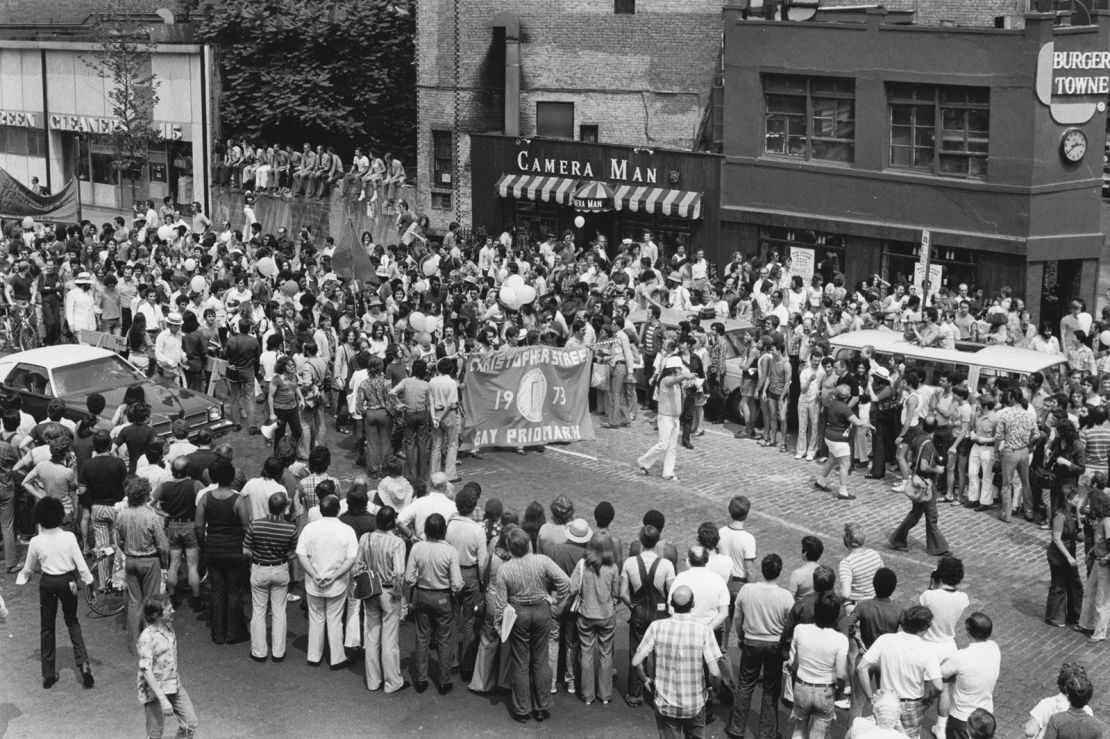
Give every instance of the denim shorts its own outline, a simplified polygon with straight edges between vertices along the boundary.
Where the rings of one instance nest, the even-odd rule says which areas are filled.
[[[193,522],[189,521],[168,521],[166,525],[166,535],[171,549],[193,549],[198,548],[198,541]]]

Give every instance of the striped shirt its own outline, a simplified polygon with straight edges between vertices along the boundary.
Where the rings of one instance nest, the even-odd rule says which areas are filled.
[[[873,580],[876,571],[884,566],[881,556],[873,549],[862,547],[853,550],[839,563],[838,576],[848,600],[858,601],[874,598],[875,594]]]
[[[403,577],[405,568],[405,542],[398,536],[391,532],[375,531],[362,536],[359,543],[359,552],[354,571],[367,570],[378,574],[391,585]]]
[[[552,593],[556,593],[556,600],[564,600],[569,593],[569,578],[548,556],[536,554],[528,554],[523,557],[510,559],[500,567],[496,584],[498,608],[498,621],[506,603],[518,605],[534,605],[545,599]]]
[[[169,548],[162,517],[146,505],[128,507],[120,513],[116,520],[116,529],[121,548],[127,556],[154,556],[162,552],[167,552]]]
[[[1110,424],[1101,424],[1084,430],[1080,432],[1080,437],[1086,446],[1085,466],[1089,472],[1106,471],[1110,457]]]
[[[245,535],[243,544],[244,550],[250,550],[252,563],[267,566],[273,566],[287,563],[291,552],[295,551],[298,535],[296,523],[283,520],[279,517],[267,516],[267,517],[253,520]]]

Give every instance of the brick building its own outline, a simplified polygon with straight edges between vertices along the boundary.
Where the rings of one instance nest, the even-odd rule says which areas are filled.
[[[655,150],[669,149],[691,151],[697,146],[706,118],[721,47],[721,0],[563,0],[559,2],[506,3],[502,0],[431,0],[418,3],[417,29],[418,161],[418,209],[428,215],[434,229],[443,229],[452,219],[471,226],[472,216],[489,209],[473,207],[472,197],[498,197],[493,183],[472,183],[470,133],[498,133],[525,140],[545,138]],[[506,223],[472,223],[476,227],[502,228],[512,224],[511,212]],[[508,162],[493,167],[512,172]]]

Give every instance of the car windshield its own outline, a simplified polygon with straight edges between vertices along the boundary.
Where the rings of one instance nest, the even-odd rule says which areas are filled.
[[[53,369],[53,376],[56,394],[62,396],[82,393],[110,387],[123,387],[142,379],[142,375],[129,365],[120,357],[113,355]]]

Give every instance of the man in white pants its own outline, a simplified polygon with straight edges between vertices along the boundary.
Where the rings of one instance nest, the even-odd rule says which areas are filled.
[[[295,551],[305,572],[305,583],[308,606],[309,627],[307,657],[309,664],[316,665],[322,660],[325,627],[330,647],[330,665],[332,669],[339,669],[346,666],[342,614],[349,582],[349,573],[357,558],[358,544],[353,529],[338,520],[339,501],[336,496],[328,495],[319,502],[321,518],[307,524],[301,534]]]
[[[643,475],[648,475],[651,467],[661,458],[663,463],[662,476],[664,480],[677,481],[674,470],[683,399],[682,382],[697,378],[676,354],[667,358],[664,363],[658,388],[658,442],[642,456],[637,461]]]

